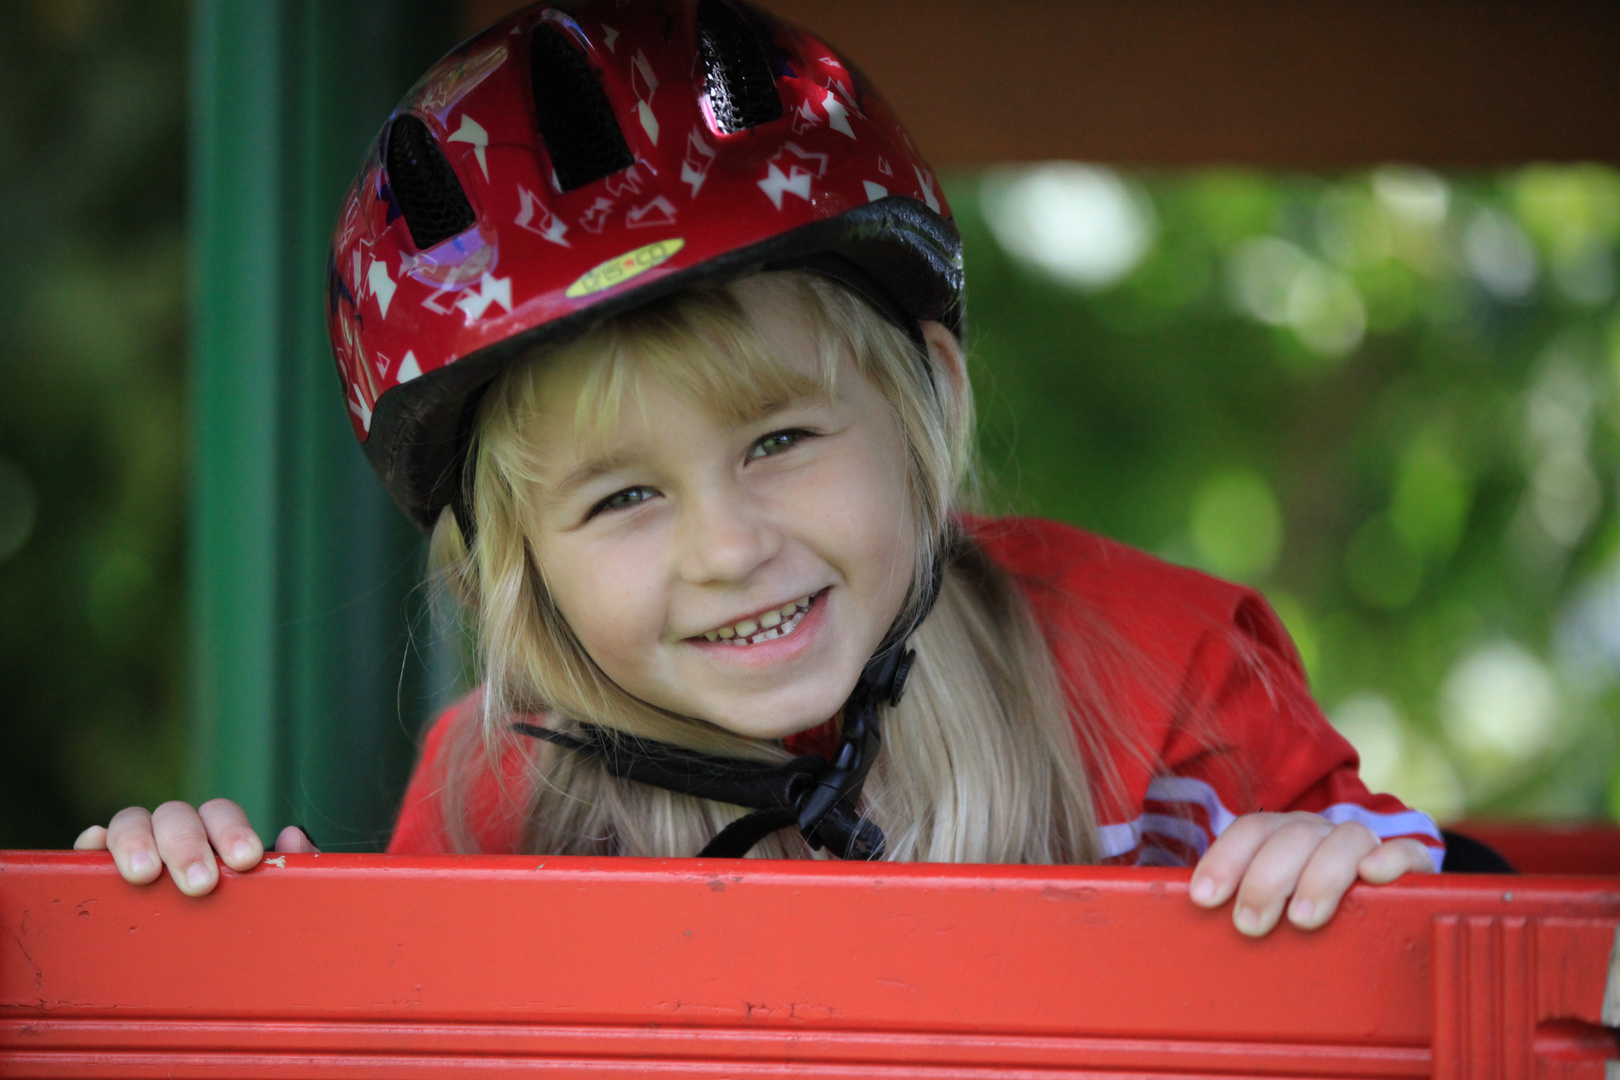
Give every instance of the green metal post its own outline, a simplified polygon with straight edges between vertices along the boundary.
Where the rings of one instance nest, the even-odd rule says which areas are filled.
[[[451,41],[453,8],[420,0],[256,0],[198,0],[193,15],[192,240],[194,289],[192,608],[194,683],[193,798],[227,796],[243,804],[262,835],[297,821],[327,847],[368,847],[385,839],[419,723],[443,692],[427,674],[423,647],[410,648],[411,626],[425,626],[420,588],[424,544],[369,472],[346,423],[324,331],[324,273],[330,232],[342,195],[388,111],[412,81]]]

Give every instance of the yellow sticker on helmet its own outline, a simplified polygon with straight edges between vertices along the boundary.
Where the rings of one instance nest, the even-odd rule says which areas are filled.
[[[635,277],[665,262],[684,247],[684,238],[674,238],[651,243],[601,263],[581,276],[568,287],[565,294],[568,298],[580,298],[609,289]]]

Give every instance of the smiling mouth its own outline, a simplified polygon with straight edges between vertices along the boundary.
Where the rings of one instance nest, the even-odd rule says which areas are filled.
[[[709,641],[741,647],[760,644],[790,635],[799,627],[819,593],[801,598],[732,625],[705,632],[702,636]]]

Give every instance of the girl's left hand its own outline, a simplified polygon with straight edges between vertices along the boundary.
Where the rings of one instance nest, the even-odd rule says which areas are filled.
[[[1289,922],[1301,929],[1316,929],[1332,918],[1344,893],[1358,879],[1374,884],[1386,884],[1407,873],[1434,872],[1429,849],[1416,839],[1402,838],[1382,842],[1365,826],[1355,822],[1336,825],[1312,812],[1250,814],[1238,818],[1217,838],[1197,864],[1190,883],[1191,900],[1205,908],[1219,907],[1236,893],[1232,922],[1243,935],[1261,937],[1278,924],[1286,904]]]

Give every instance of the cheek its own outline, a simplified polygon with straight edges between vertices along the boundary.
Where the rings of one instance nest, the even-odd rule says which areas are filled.
[[[915,526],[901,448],[882,436],[855,441],[841,450],[835,466],[817,474],[812,490],[800,490],[789,513],[815,539],[811,542],[842,570],[862,608],[870,608],[875,615],[893,616],[909,584],[916,547]]]
[[[843,549],[851,573],[864,592],[885,601],[890,590],[885,584],[894,580],[903,582],[909,579],[914,548],[913,527],[903,488],[899,491],[874,484],[853,490],[843,489],[836,512],[828,514],[826,534],[831,545]]]
[[[915,553],[916,533],[911,494],[906,476],[904,446],[889,422],[877,426],[872,438],[859,450],[865,466],[859,470],[859,481],[846,487],[847,535],[859,543],[872,572],[900,579],[902,591],[909,578]]]
[[[554,548],[541,554],[541,563],[554,603],[589,655],[611,676],[634,656],[639,648],[656,643],[663,624],[663,614],[653,582],[655,562],[642,554],[610,548],[597,548],[588,553]]]

